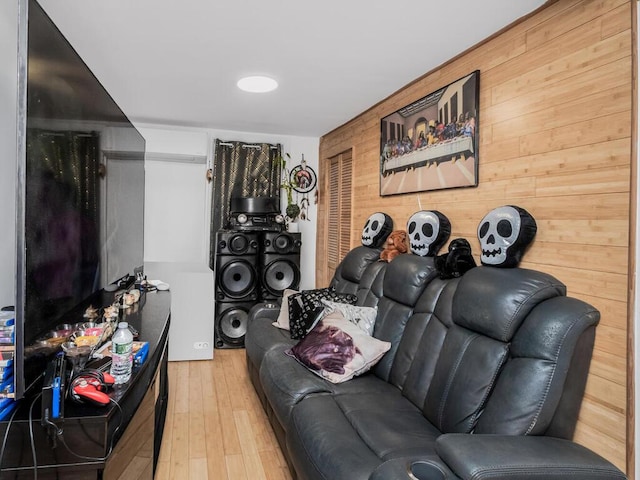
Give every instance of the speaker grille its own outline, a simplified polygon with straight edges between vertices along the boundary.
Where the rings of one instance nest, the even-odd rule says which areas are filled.
[[[248,254],[255,255],[258,251],[258,237],[256,233],[228,231],[219,231],[216,238],[217,248],[216,255],[244,255]]]
[[[279,232],[281,233],[265,233],[263,239],[263,253],[294,254],[300,253],[301,241],[301,233]]]
[[[254,267],[249,263],[243,260],[239,259],[231,261],[223,266],[220,271],[218,277],[218,285],[222,292],[231,298],[236,299],[246,298],[252,291],[256,289],[256,272]]]
[[[247,330],[248,312],[245,308],[231,304],[228,308],[224,309],[219,315],[217,319],[216,332],[216,347],[240,347],[244,346],[244,338]]]
[[[271,294],[277,296],[281,296],[284,290],[288,288],[295,288],[299,285],[300,277],[299,269],[296,263],[285,258],[280,258],[273,261],[264,267],[262,280],[264,288]]]

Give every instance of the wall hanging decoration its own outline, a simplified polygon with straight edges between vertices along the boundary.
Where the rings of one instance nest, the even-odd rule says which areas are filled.
[[[381,119],[380,160],[380,196],[461,187],[473,187],[478,185],[479,70],[468,75],[416,101]]]
[[[317,176],[315,172],[306,162],[302,154],[301,164],[294,166],[290,171],[287,167],[285,157],[282,158],[282,187],[285,191],[287,195],[287,206],[285,211],[288,223],[295,222],[299,219],[302,220],[310,220],[308,212],[310,203],[309,198],[309,193],[315,189],[317,185]],[[288,160],[292,159],[287,152],[285,155]],[[294,192],[296,193],[294,201]]]

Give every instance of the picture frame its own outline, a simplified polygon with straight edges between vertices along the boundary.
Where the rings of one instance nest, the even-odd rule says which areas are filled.
[[[479,69],[386,116],[381,119],[380,156],[380,196],[465,187],[474,187],[478,186],[479,108]]]

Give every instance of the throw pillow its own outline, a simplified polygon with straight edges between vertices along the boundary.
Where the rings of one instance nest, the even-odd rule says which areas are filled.
[[[281,305],[278,317],[276,321],[271,324],[274,326],[285,330],[289,330],[289,304],[288,299],[290,296],[299,292],[295,290],[289,289],[285,289],[281,301]]]
[[[358,306],[354,305],[334,302],[329,300],[323,299],[322,302],[325,306],[324,315],[336,311],[340,312],[344,318],[359,326],[363,331],[369,335],[373,335],[374,328],[377,315],[377,307]]]
[[[289,326],[292,339],[301,339],[312,329],[321,318],[325,306],[321,302],[322,298],[337,302],[354,304],[358,298],[352,294],[342,294],[337,292],[331,288],[308,290],[289,296]]]
[[[377,339],[368,335],[353,323],[346,319],[338,312],[333,312],[322,319],[308,335],[292,348],[284,352],[293,357],[312,372],[333,383],[341,383],[364,373],[377,363],[390,348],[392,344]]]

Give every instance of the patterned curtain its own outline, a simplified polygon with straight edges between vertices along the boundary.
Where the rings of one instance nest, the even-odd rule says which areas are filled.
[[[216,232],[227,227],[231,198],[238,197],[274,197],[278,199],[277,204],[279,204],[281,167],[280,163],[281,151],[281,144],[255,143],[232,141],[224,141],[216,138],[214,147],[211,222],[210,268],[214,269],[215,259],[215,242]]]

